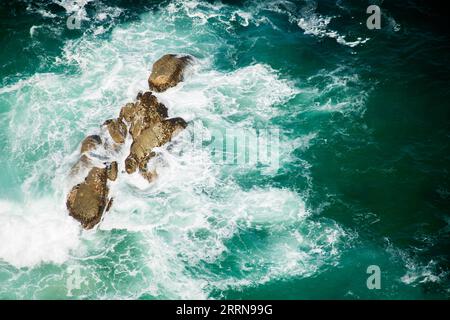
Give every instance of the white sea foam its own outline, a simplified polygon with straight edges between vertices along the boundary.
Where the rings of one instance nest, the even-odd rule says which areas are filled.
[[[406,250],[394,246],[389,238],[385,238],[386,246],[386,250],[389,254],[392,260],[402,262],[402,263],[406,269],[405,275],[401,276],[399,280],[406,285],[417,286],[424,283],[437,283],[441,282],[448,277],[448,272],[439,267],[438,261],[432,259],[425,263],[421,262],[412,255]]]
[[[30,37],[34,37],[38,29],[42,28],[42,26],[38,26],[34,25],[30,28]]]
[[[85,7],[89,2],[92,2],[92,0],[55,0],[54,2],[62,7],[66,10],[67,14],[76,14],[76,15],[79,19],[88,20],[89,20]]]
[[[55,203],[54,199],[48,198],[35,199],[37,200],[28,199],[26,204],[13,203],[9,201],[0,200],[0,240],[2,244],[0,247],[0,258],[5,261],[17,267],[28,267],[37,265],[46,262],[61,264],[70,256],[70,250],[76,248],[79,243],[79,228],[78,223],[64,213],[63,208]]]
[[[309,276],[319,271],[323,265],[337,263],[340,254],[339,247],[346,233],[333,221],[312,222],[302,194],[286,189],[264,186],[247,189],[236,182],[235,171],[250,172],[257,169],[245,167],[226,168],[215,162],[209,149],[194,145],[190,135],[194,129],[206,134],[213,128],[253,128],[258,123],[268,123],[273,117],[290,114],[284,105],[304,92],[295,83],[283,77],[269,65],[256,63],[228,72],[214,70],[214,59],[220,47],[228,45],[212,34],[205,21],[217,18],[228,23],[233,16],[245,27],[259,17],[253,13],[228,11],[225,17],[217,13],[222,6],[192,2],[177,2],[159,11],[143,14],[140,21],[115,27],[108,39],[98,39],[95,34],[86,33],[80,39],[67,41],[63,56],[56,63],[75,66],[79,71],[74,74],[38,74],[9,87],[0,89],[0,97],[9,103],[8,124],[10,151],[27,172],[22,187],[24,204],[2,203],[0,209],[0,241],[6,242],[14,238],[12,246],[0,246],[0,257],[12,265],[33,267],[45,262],[50,262],[80,267],[84,284],[82,291],[70,291],[85,298],[95,286],[99,297],[134,298],[146,293],[156,297],[185,298],[207,298],[212,289],[253,285],[293,275]],[[97,230],[79,232],[78,224],[68,216],[65,207],[65,195],[74,181],[68,182],[67,173],[78,158],[79,143],[87,134],[103,134],[99,126],[104,120],[116,116],[124,103],[133,100],[139,90],[145,89],[151,63],[167,52],[184,53],[188,51],[198,58],[187,74],[185,82],[156,96],[169,107],[170,116],[181,116],[190,122],[188,128],[169,145],[155,149],[157,156],[148,165],[158,173],[158,180],[151,185],[137,175],[126,175],[123,164],[130,141],[119,153],[119,178],[111,187],[110,195],[114,198],[114,203]],[[295,139],[282,132],[283,161],[290,161],[290,152],[295,149],[305,150],[315,137],[314,133]],[[116,277],[130,280],[141,274],[143,280],[124,292],[116,288],[120,284],[103,282],[105,269],[98,265],[97,258],[109,266]],[[250,271],[243,276],[228,274],[215,275],[203,265],[221,263],[227,259],[235,259],[239,269]],[[192,19],[194,31],[176,29],[173,19]],[[261,237],[256,248],[245,236],[250,231],[268,233],[267,238]],[[55,197],[34,200],[36,194],[42,195],[42,183]],[[231,243],[242,240],[242,246],[233,248]],[[30,239],[34,241],[31,252],[26,250]],[[277,175],[276,169],[262,174]]]
[[[305,98],[310,104],[300,112],[338,112],[352,117],[357,116],[363,116],[366,110],[365,103],[372,88],[363,86],[358,74],[351,69],[341,66],[333,70],[320,70],[314,75],[308,78],[306,82],[313,90],[305,91]]]
[[[346,36],[340,34],[336,31],[329,29],[328,26],[332,19],[332,17],[324,17],[320,15],[314,14],[309,14],[304,17],[298,18],[297,23],[298,26],[305,31],[305,34],[310,34],[320,38],[329,37],[327,38],[335,39],[337,43],[351,47],[355,47],[361,44],[363,44],[370,40],[370,38],[362,38],[358,36],[356,40],[350,41],[346,40]]]
[[[286,0],[266,1],[250,1],[241,9],[235,9],[219,3],[213,4],[206,3],[193,0],[195,1],[175,1],[170,4],[168,11],[171,15],[172,22],[179,16],[187,15],[195,23],[202,25],[207,24],[211,19],[215,19],[224,25],[226,30],[232,30],[232,24],[237,22],[243,27],[247,27],[252,24],[258,26],[262,24],[270,24],[276,31],[278,28],[266,15],[267,12],[275,12],[284,15],[292,23],[298,25],[306,34],[314,36],[318,38],[327,38],[334,39],[338,43],[350,47],[355,47],[363,44],[370,40],[370,38],[357,37],[353,40],[348,40],[347,36],[329,28],[329,24],[336,17],[330,16],[324,16],[317,13],[317,1],[311,0],[306,1],[301,5]]]

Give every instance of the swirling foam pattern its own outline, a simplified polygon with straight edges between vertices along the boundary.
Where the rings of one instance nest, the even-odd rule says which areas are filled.
[[[391,242],[389,234],[374,235],[366,229],[380,217],[342,198],[342,193],[326,177],[326,161],[331,165],[347,152],[358,152],[358,144],[375,145],[373,132],[366,122],[368,100],[378,83],[367,80],[366,69],[356,61],[336,56],[353,57],[371,43],[371,36],[342,28],[332,22],[354,7],[339,2],[337,14],[319,13],[321,6],[313,0],[300,3],[285,1],[247,1],[242,4],[210,3],[198,1],[174,1],[153,5],[144,3],[128,8],[100,1],[63,1],[30,3],[24,0],[27,14],[40,17],[27,34],[27,50],[35,55],[36,63],[15,75],[7,74],[0,90],[1,160],[4,170],[0,176],[0,298],[65,298],[134,299],[282,297],[295,298],[322,297],[383,297],[365,289],[365,266],[378,263],[392,270],[385,285],[391,289],[399,286],[404,297],[423,297],[418,282],[438,283],[447,277],[435,262],[430,264]],[[196,62],[189,68],[184,82],[156,96],[169,108],[170,116],[181,116],[189,122],[189,127],[169,145],[156,149],[157,157],[149,164],[157,168],[159,179],[150,185],[137,175],[119,174],[119,180],[110,188],[115,204],[96,230],[82,231],[65,209],[65,197],[72,183],[67,174],[78,157],[79,143],[88,134],[100,133],[99,123],[117,115],[123,104],[134,99],[138,91],[146,88],[151,63],[167,52],[192,54]],[[216,129],[226,129],[229,135],[241,129],[253,130],[257,128],[277,129],[280,134],[280,167],[270,169],[247,164],[225,165],[212,156],[211,147],[195,144],[191,134],[209,135]],[[65,19],[73,13],[81,17],[82,29],[69,32],[65,29]],[[50,52],[44,50],[47,40],[56,38],[59,47]],[[354,218],[346,219],[340,215],[350,207]],[[324,43],[335,55],[316,50]],[[398,297],[390,290],[384,297]],[[12,70],[19,67],[12,64],[4,64]]]

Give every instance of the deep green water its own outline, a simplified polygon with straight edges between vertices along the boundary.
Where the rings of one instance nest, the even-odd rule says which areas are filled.
[[[444,9],[418,1],[381,1],[382,30],[368,30],[365,26],[367,1],[255,1],[211,3],[196,1],[78,1],[79,6],[69,7],[70,1],[47,1],[0,1],[0,151],[0,299],[71,299],[76,298],[125,299],[222,298],[327,299],[447,299],[450,295],[449,268],[450,136],[449,41],[447,21],[438,14]],[[159,180],[151,186],[123,173],[111,190],[115,205],[95,231],[83,231],[65,210],[65,197],[71,186],[67,173],[77,159],[80,141],[88,134],[97,133],[102,122],[117,115],[122,105],[147,86],[146,81],[153,61],[168,52],[191,54],[197,58],[184,83],[157,96],[169,107],[170,116],[181,116],[189,121],[189,129],[171,147],[160,150]],[[275,170],[249,165],[223,166],[213,158],[209,147],[194,146],[189,135],[194,130],[206,133],[214,129],[271,128],[280,130],[281,166]],[[368,290],[366,268],[378,264],[382,273],[380,290]],[[80,30],[68,30],[65,20],[75,12],[83,17]]]

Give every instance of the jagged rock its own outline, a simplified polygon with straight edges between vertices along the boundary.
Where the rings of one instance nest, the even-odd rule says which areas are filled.
[[[131,123],[131,122],[134,117],[135,110],[136,108],[136,104],[134,103],[127,103],[121,110],[120,112],[119,119],[124,119],[127,123]]]
[[[138,94],[138,98],[142,104],[149,108],[153,108],[159,115],[159,116],[163,118],[167,118],[168,116],[168,110],[166,106],[158,101],[156,97],[149,91],[146,92],[139,95]]]
[[[138,100],[144,105],[148,107],[155,107],[158,105],[158,101],[156,97],[156,96],[153,95],[151,91],[147,91],[143,93],[142,92],[140,96],[138,96]]]
[[[100,136],[96,135],[90,135],[84,139],[81,145],[81,153],[83,153],[91,151],[97,147],[97,146],[102,144],[102,141]]]
[[[117,179],[118,171],[118,165],[116,161],[113,161],[107,168],[107,178],[112,181],[114,181]]]
[[[145,129],[134,139],[130,149],[130,153],[125,162],[125,165],[127,173],[134,173],[138,167],[141,172],[145,172],[147,163],[150,158],[154,156],[152,149],[163,145],[170,141],[177,134],[181,131],[186,128],[187,124],[182,118],[172,118],[155,123],[153,126]]]
[[[161,122],[156,124],[152,129],[161,145],[162,145],[170,141],[175,136],[187,127],[187,122],[183,119],[178,117],[176,118],[167,119]]]
[[[120,117],[119,119],[110,119],[105,121],[103,125],[107,127],[109,133],[114,142],[121,144],[125,142],[125,140],[127,133],[127,127]]]
[[[167,90],[168,88],[176,86],[179,82],[183,80],[183,74],[186,67],[193,59],[189,56],[182,56],[180,57],[174,54],[166,54],[154,63],[151,74],[148,80],[149,85],[150,89],[155,91],[160,92]]]
[[[156,107],[156,112],[164,119],[168,117],[168,111],[167,107],[163,104],[162,103],[158,103],[158,105]]]
[[[143,130],[140,135],[135,138],[130,148],[130,154],[127,158],[125,164],[127,173],[131,173],[135,172],[137,168],[144,169],[146,164],[150,158],[151,154],[151,150],[155,147],[159,146],[159,141],[157,137],[151,128],[146,128],[148,129]]]
[[[135,107],[134,111],[134,115],[131,122],[130,129],[130,133],[134,140],[140,135],[142,131],[162,121],[163,119],[157,111],[156,107],[158,106],[158,103],[154,104],[148,104],[141,101]]]
[[[137,95],[138,101],[135,103],[127,103],[120,111],[119,119],[124,119],[131,126],[129,131],[133,138],[136,138],[142,131],[163,120],[168,117],[168,111],[164,104],[158,102],[156,97],[150,92],[145,92]]]
[[[68,195],[66,205],[70,215],[80,222],[84,228],[89,229],[93,227],[99,222],[108,203],[108,194],[109,190],[107,184],[107,168],[102,168],[94,167],[89,172],[84,182],[78,184],[72,188]]]

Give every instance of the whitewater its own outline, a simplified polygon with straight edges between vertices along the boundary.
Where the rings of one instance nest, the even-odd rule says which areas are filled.
[[[421,281],[425,273],[438,278],[429,268],[393,245],[367,244],[367,238],[361,239],[357,230],[320,213],[328,206],[326,190],[320,206],[314,200],[313,158],[303,156],[315,143],[326,143],[321,126],[301,123],[285,126],[282,120],[302,117],[331,125],[337,115],[355,124],[365,115],[367,98],[375,84],[362,81],[360,71],[350,65],[337,63],[333,68],[319,68],[308,78],[296,78],[265,61],[254,59],[236,60],[240,48],[247,46],[264,54],[260,47],[268,32],[281,33],[277,21],[282,15],[292,29],[321,41],[325,39],[347,51],[370,44],[370,37],[341,34],[330,26],[333,16],[316,14],[313,0],[299,10],[289,1],[251,2],[241,8],[218,2],[213,4],[197,1],[173,1],[139,14],[137,19],[122,23],[117,19],[124,11],[119,7],[99,5],[95,14],[87,10],[90,1],[78,1],[75,7],[59,0],[67,15],[78,14],[85,29],[81,36],[65,39],[61,54],[51,61],[47,72],[39,72],[5,85],[0,90],[2,152],[0,159],[3,165],[1,183],[9,183],[8,190],[0,195],[0,298],[113,299],[211,299],[227,297],[227,292],[239,292],[294,279],[313,279],[348,262],[350,254],[367,261],[373,255],[390,265],[399,263],[407,268],[393,275],[400,285],[407,285],[415,273]],[[170,117],[183,117],[188,123],[188,128],[169,144],[155,150],[157,155],[152,164],[158,166],[158,179],[150,184],[137,174],[129,175],[122,173],[109,192],[115,203],[99,225],[92,230],[85,230],[66,212],[66,196],[73,184],[67,173],[77,160],[80,143],[85,136],[100,133],[99,123],[116,116],[124,104],[135,99],[137,93],[148,86],[147,81],[152,63],[167,53],[191,54],[196,60],[188,69],[183,82],[155,96],[168,107]],[[241,129],[268,128],[280,130],[280,168],[272,169],[251,165],[222,165],[211,155],[211,146],[198,145],[192,140],[193,133],[207,135],[216,130],[225,129],[231,133]],[[38,46],[41,32],[62,32],[53,26],[35,25],[29,31],[29,47]],[[247,42],[240,42],[237,32],[249,27],[263,28],[259,39],[249,37]],[[344,128],[336,127],[330,137],[336,135],[349,136]],[[363,243],[373,250],[366,256],[357,249]],[[297,185],[279,180],[287,174],[301,184]],[[39,14],[52,18],[49,10],[40,8]],[[119,164],[119,173],[124,170],[124,153]],[[370,136],[370,130],[363,125],[357,128]],[[346,289],[346,297],[352,297],[352,290]],[[365,278],[363,262],[361,278]]]

